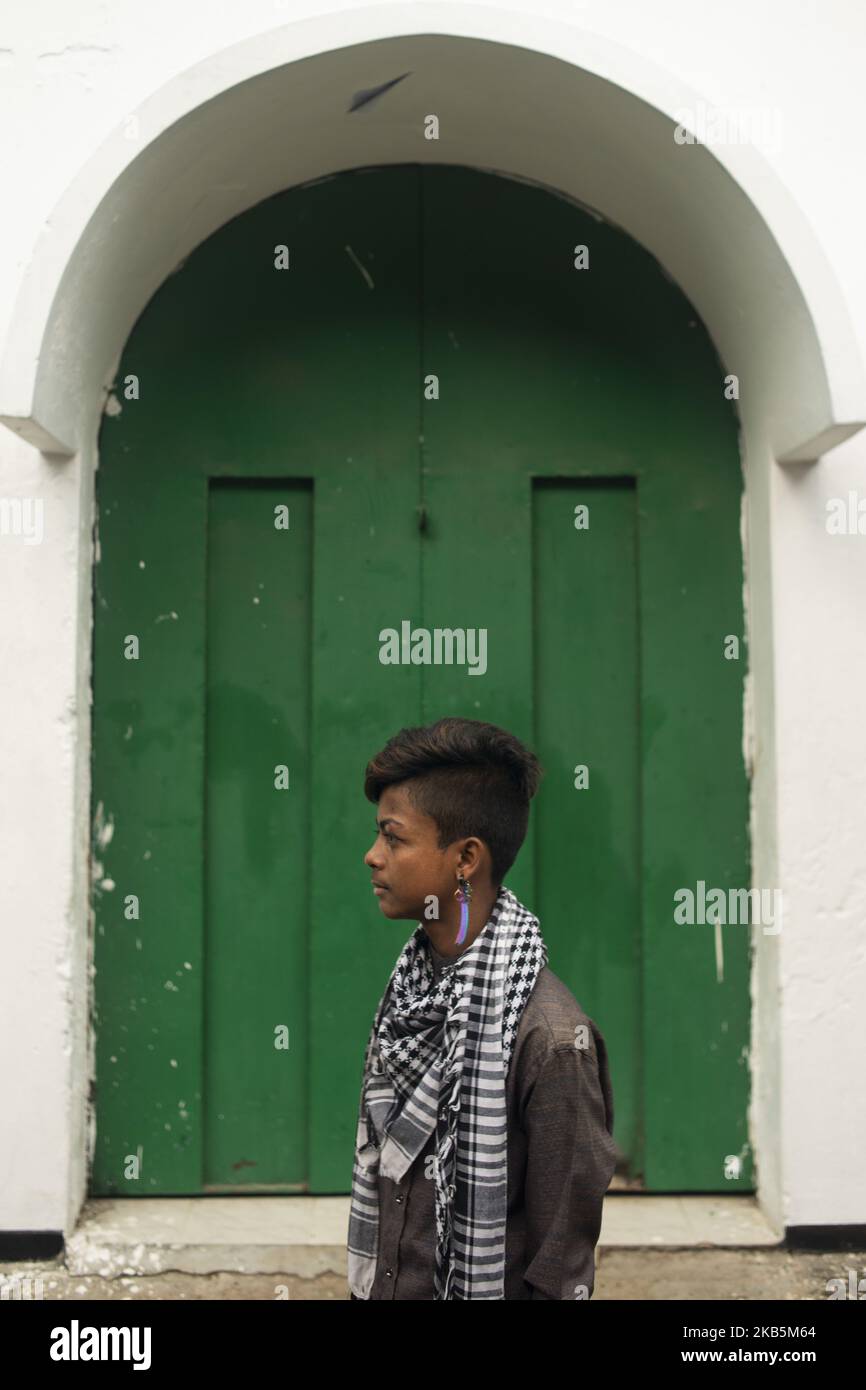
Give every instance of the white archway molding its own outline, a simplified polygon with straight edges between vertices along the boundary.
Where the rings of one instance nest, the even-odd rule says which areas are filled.
[[[526,44],[526,16],[485,6],[397,4],[345,12],[289,25],[223,51],[162,87],[98,150],[69,187],[35,247],[12,316],[0,374],[0,420],[44,452],[71,455],[90,439],[128,333],[153,293],[189,252],[227,220],[284,188],[353,167],[404,162],[460,163],[533,180],[579,200],[619,225],[649,250],[695,304],[743,397],[759,405],[773,453],[781,462],[811,461],[859,430],[866,419],[866,378],[858,344],[837,279],[806,218],[765,158],[752,147],[680,145],[672,137],[680,112],[701,106],[700,96],[647,58],[558,21],[534,18],[532,46]],[[359,111],[348,112],[353,95],[408,72],[411,76]],[[429,112],[440,116],[440,140],[425,140],[422,123]]]

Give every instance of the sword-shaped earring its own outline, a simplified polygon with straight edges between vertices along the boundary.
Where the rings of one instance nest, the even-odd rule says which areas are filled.
[[[456,944],[462,944],[465,940],[467,935],[469,922],[469,902],[473,891],[471,882],[466,881],[462,874],[458,874],[458,880],[459,886],[453,895],[461,901],[461,915],[459,931],[456,940]]]

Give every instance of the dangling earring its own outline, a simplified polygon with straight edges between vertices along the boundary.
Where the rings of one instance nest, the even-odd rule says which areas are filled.
[[[461,944],[465,941],[468,930],[469,920],[469,902],[473,891],[471,882],[465,880],[462,874],[458,874],[459,887],[453,895],[461,901],[461,915],[459,931],[456,940],[456,944]]]

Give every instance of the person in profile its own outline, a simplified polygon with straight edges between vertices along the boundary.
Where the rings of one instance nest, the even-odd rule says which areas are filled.
[[[429,726],[401,729],[366,766],[364,795],[377,806],[376,840],[364,857],[384,917],[418,922],[397,961],[375,1015],[365,1053],[354,1161],[347,1248],[351,1300],[589,1299],[593,1292],[603,1201],[616,1165],[611,1081],[604,1038],[565,984],[551,971],[539,921],[504,883],[527,833],[530,803],[543,772],[536,756],[512,734],[489,723],[449,716]]]

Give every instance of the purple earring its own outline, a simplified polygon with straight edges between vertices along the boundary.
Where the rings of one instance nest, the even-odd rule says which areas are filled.
[[[462,875],[458,875],[459,886],[453,895],[461,901],[461,915],[459,931],[456,940],[456,944],[461,944],[465,941],[468,930],[469,920],[469,902],[473,891],[471,883],[465,880]]]

